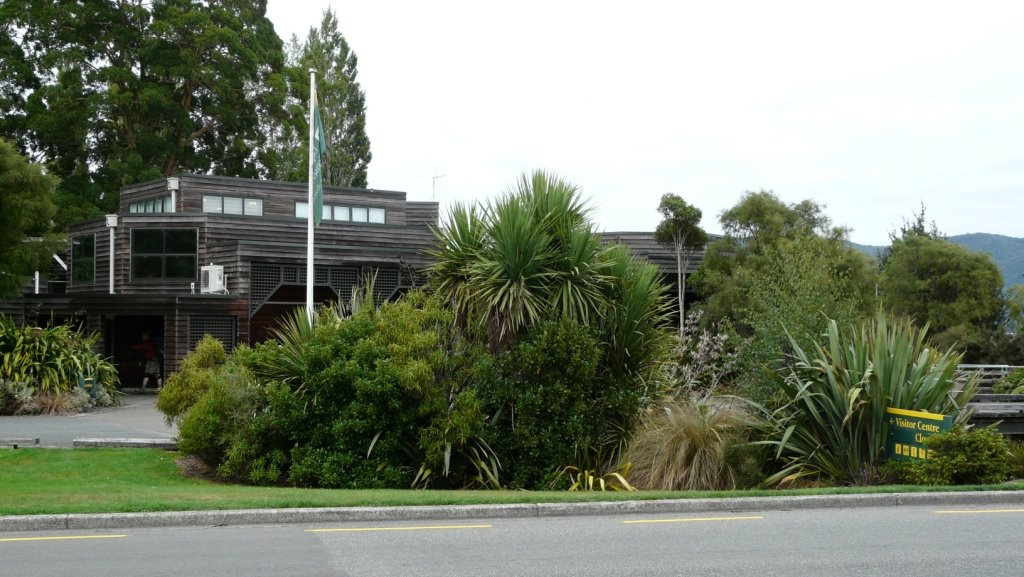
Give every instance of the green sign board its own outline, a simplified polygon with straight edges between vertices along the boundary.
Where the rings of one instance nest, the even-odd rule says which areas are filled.
[[[928,412],[891,408],[886,409],[889,421],[887,442],[886,449],[889,460],[910,461],[928,458],[927,451],[923,443],[924,439],[934,434],[950,430],[953,422],[953,417]]]

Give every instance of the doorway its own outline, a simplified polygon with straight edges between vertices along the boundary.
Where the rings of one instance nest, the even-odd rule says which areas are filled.
[[[164,317],[159,315],[137,315],[125,316],[119,315],[110,321],[108,352],[118,369],[121,388],[140,388],[145,374],[144,368],[146,359],[144,352],[136,348],[143,340],[143,334],[147,334],[153,342],[158,354],[158,362],[163,363],[163,353],[165,340]],[[155,387],[156,383],[150,385]]]

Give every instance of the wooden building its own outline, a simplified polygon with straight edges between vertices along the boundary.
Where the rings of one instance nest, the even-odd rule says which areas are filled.
[[[68,226],[67,286],[51,285],[49,292],[24,295],[19,320],[74,320],[101,334],[103,352],[114,359],[121,372],[122,386],[131,387],[142,381],[140,358],[133,347],[146,332],[162,347],[164,374],[175,371],[185,354],[207,333],[217,337],[230,351],[236,344],[263,341],[281,316],[306,302],[307,184],[185,174],[123,188],[118,215]],[[324,217],[314,236],[315,302],[346,301],[368,276],[373,276],[374,298],[377,305],[418,284],[434,236],[429,227],[437,225],[438,205],[433,202],[408,202],[404,192],[324,187]]]
[[[28,291],[20,301],[0,302],[0,311],[21,323],[73,322],[101,335],[100,349],[118,365],[123,387],[133,388],[142,383],[142,360],[135,346],[146,332],[161,347],[164,375],[174,372],[188,351],[207,333],[219,339],[229,351],[238,344],[265,341],[281,317],[306,303],[307,184],[185,174],[123,188],[118,214],[69,226],[65,279],[47,283],[40,292]],[[378,305],[423,282],[422,273],[430,261],[427,252],[436,240],[430,228],[438,224],[438,203],[407,201],[404,192],[325,187],[323,221],[314,234],[315,302],[349,301],[353,291],[372,275],[375,301]],[[604,232],[606,242],[626,244],[633,253],[658,265],[673,292],[676,282],[676,261],[671,249],[654,241],[653,232]],[[704,255],[697,255],[686,273],[693,274]]]

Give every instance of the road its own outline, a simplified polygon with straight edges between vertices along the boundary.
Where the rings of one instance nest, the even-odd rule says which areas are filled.
[[[25,533],[0,533],[0,576],[22,577],[62,575],[80,577],[120,575],[159,576],[495,576],[691,576],[695,575],[752,576],[870,576],[931,577],[976,575],[1018,577],[1024,572],[1024,509],[1019,505],[976,507],[905,507],[628,516],[598,516],[310,525],[233,526]]]

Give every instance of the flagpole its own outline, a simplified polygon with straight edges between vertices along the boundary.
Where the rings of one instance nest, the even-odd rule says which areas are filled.
[[[314,114],[316,103],[315,69],[310,68],[309,141],[309,167],[307,217],[307,255],[306,278],[306,313],[311,327],[314,319],[313,299],[315,278],[314,263],[314,157],[316,153],[314,138],[316,128],[314,122]]]

